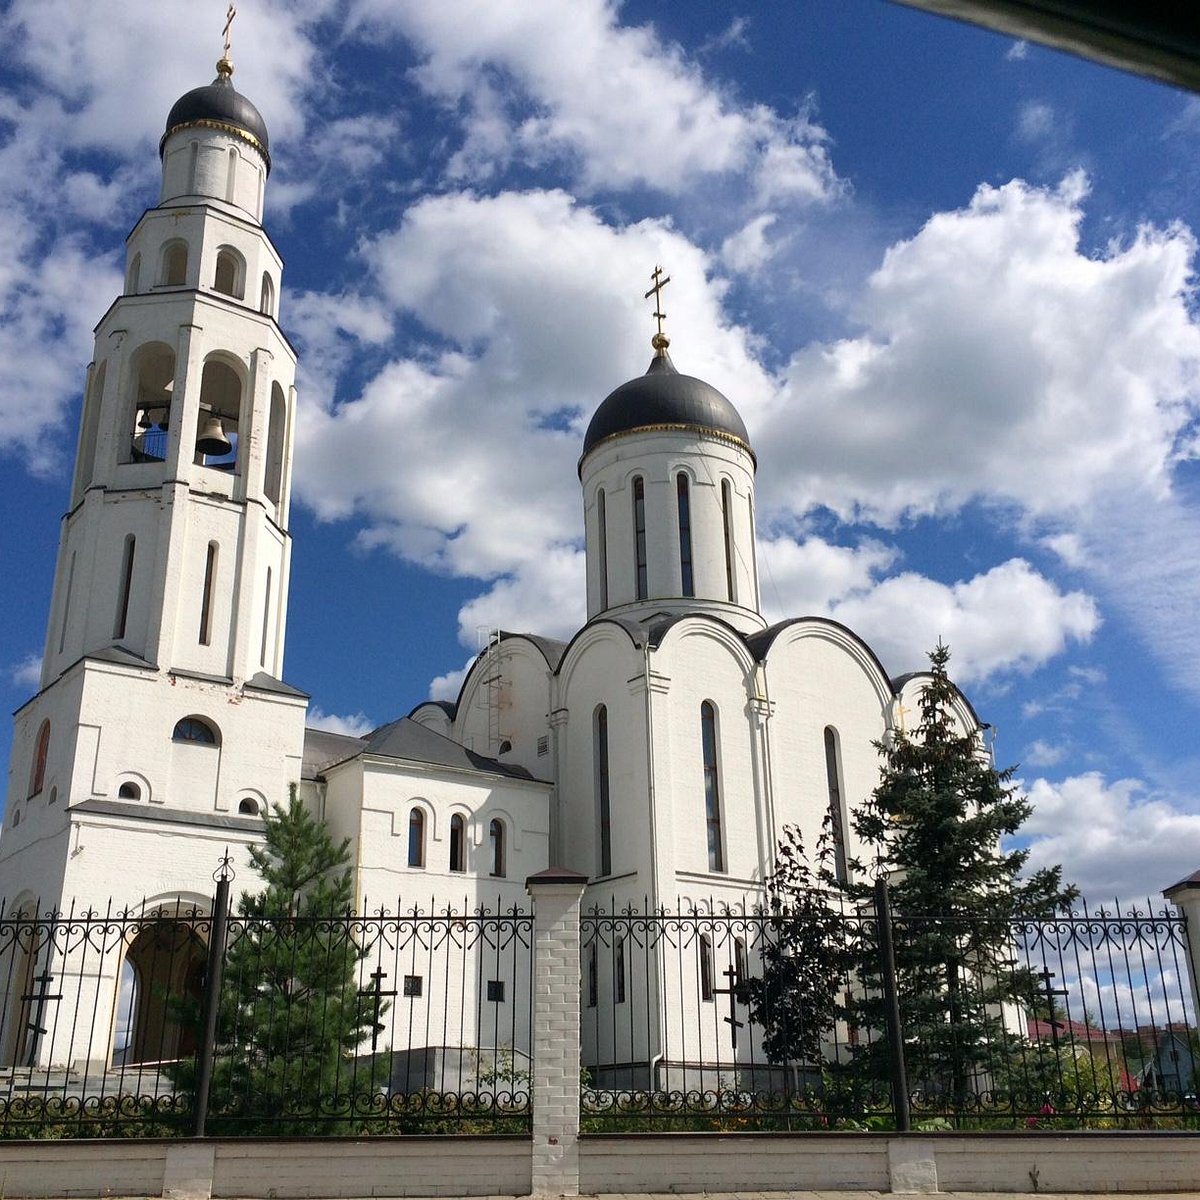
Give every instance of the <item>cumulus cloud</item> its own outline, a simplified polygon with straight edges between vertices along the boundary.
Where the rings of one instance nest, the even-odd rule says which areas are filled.
[[[1061,746],[1051,744],[1041,739],[1037,739],[1027,747],[1021,757],[1023,765],[1036,768],[1044,768],[1056,765],[1066,756],[1066,749]]]
[[[965,685],[1003,671],[1028,672],[1064,651],[1072,643],[1087,643],[1101,623],[1095,602],[1083,592],[1064,592],[1021,559],[1013,559],[970,579],[948,585],[911,572],[890,576],[865,593],[851,595],[831,606],[829,614],[856,630],[874,647],[889,670],[896,674],[922,667],[926,652],[940,640],[952,647],[954,679]]]
[[[1186,812],[1168,797],[1152,794],[1140,780],[1132,779],[1109,780],[1099,773],[1091,772],[1054,782],[1038,777],[1027,788],[1034,812],[1022,832],[1031,836],[1030,869],[1063,863],[1065,879],[1078,885],[1084,896],[1094,903],[1110,902],[1114,896],[1128,901],[1150,899],[1158,903],[1161,890],[1194,871],[1200,859],[1200,814]]]
[[[1159,500],[1167,494],[1181,438],[1197,418],[1200,371],[1200,330],[1188,309],[1195,238],[1184,228],[1143,226],[1129,242],[1090,255],[1079,242],[1086,182],[1074,174],[1055,189],[1036,188],[1018,180],[1001,187],[981,186],[966,209],[935,214],[915,236],[890,247],[859,305],[867,331],[860,336],[808,347],[793,358],[771,413],[757,431],[769,500],[783,506],[827,505],[841,515],[889,523],[908,515],[951,512],[975,497],[1010,506],[1031,517],[1076,516],[1095,498],[1125,488]]]
[[[306,725],[312,728],[355,737],[362,737],[376,728],[376,724],[361,711],[346,715],[340,715],[326,712],[317,705],[311,705],[306,716]]]
[[[805,112],[787,116],[763,105],[743,105],[706,76],[677,46],[663,41],[653,26],[622,26],[612,0],[512,0],[502,5],[452,0],[433,5],[420,0],[356,0],[351,21],[372,30],[399,33],[411,41],[423,58],[415,78],[430,94],[467,107],[464,141],[454,167],[464,178],[483,179],[514,158],[540,166],[551,158],[570,166],[584,191],[647,185],[669,193],[685,193],[703,179],[746,177],[762,203],[775,199],[821,204],[843,190],[830,161],[825,131]]]
[[[497,602],[521,588],[533,598],[532,573],[570,562],[581,535],[581,504],[575,470],[584,424],[600,400],[619,381],[644,371],[650,357],[647,313],[628,283],[644,274],[647,262],[672,262],[673,318],[688,331],[679,366],[738,392],[748,410],[764,402],[771,380],[753,358],[745,332],[729,326],[721,311],[721,284],[707,280],[705,254],[664,223],[650,221],[616,229],[562,192],[527,192],[485,197],[457,193],[423,200],[408,210],[401,226],[363,249],[384,301],[420,318],[429,342],[407,344],[408,355],[387,360],[351,401],[310,412],[299,434],[297,487],[321,519],[359,518],[363,548],[385,547],[422,566],[457,575],[511,580],[496,593]]]

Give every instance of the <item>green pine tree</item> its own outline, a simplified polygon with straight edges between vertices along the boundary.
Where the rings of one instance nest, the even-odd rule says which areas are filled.
[[[963,731],[953,714],[957,691],[948,674],[949,649],[940,643],[929,655],[932,670],[920,694],[920,721],[915,731],[895,730],[887,742],[876,743],[882,760],[880,781],[869,800],[854,813],[853,826],[872,861],[855,864],[855,882],[846,889],[852,900],[870,902],[873,876],[885,874],[897,923],[895,941],[897,980],[910,1087],[960,1108],[993,1083],[999,1064],[1013,1051],[1014,1033],[1005,1027],[1002,1005],[1032,1006],[1038,995],[1039,979],[1016,960],[1013,922],[1048,918],[1068,908],[1078,892],[1063,884],[1059,866],[1023,875],[1029,851],[1003,847],[1032,813],[1030,801],[1012,785],[1015,768],[995,769],[975,727]],[[877,949],[873,930],[858,944],[858,987],[851,990],[847,1005],[849,1021],[862,1029],[885,1029]],[[852,1074],[877,1080],[887,1078],[886,1043],[880,1038],[863,1046],[852,1062]]]
[[[374,1079],[371,1059],[364,1068],[356,1057],[371,1029],[375,1010],[360,997],[359,965],[364,953],[353,937],[350,915],[353,899],[348,840],[335,844],[326,827],[303,807],[293,786],[288,806],[272,805],[262,845],[251,849],[251,862],[265,885],[260,892],[242,894],[231,922],[219,1007],[216,1051],[207,1132],[212,1133],[302,1135],[353,1131],[382,1079]],[[189,1061],[175,1069],[178,1089],[194,1088],[195,1063]]]

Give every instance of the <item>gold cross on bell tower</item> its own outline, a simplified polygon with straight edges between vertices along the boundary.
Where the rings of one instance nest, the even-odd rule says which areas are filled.
[[[237,13],[235,5],[230,3],[227,10],[226,19],[223,29],[223,54],[217,65],[218,74],[226,78],[232,75],[234,68],[230,57],[231,49],[231,32],[233,21]]]
[[[652,339],[652,346],[661,355],[665,355],[670,339],[663,333],[663,323],[666,314],[662,311],[661,298],[662,289],[671,282],[670,276],[663,277],[663,269],[660,265],[656,265],[652,274],[653,287],[645,293],[644,298],[655,297],[655,310],[653,315],[657,322],[657,331]]]

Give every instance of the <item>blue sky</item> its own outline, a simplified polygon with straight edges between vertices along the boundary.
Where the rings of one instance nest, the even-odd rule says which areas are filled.
[[[828,613],[858,630],[895,674],[918,668],[939,635],[953,647],[955,672],[1034,799],[1034,861],[1061,861],[1090,896],[1150,894],[1200,865],[1200,638],[1200,330],[1192,288],[1200,214],[1200,100],[1157,84],[879,0],[758,1],[752,4],[443,0],[244,0],[234,28],[235,84],[261,108],[273,137],[267,225],[286,260],[280,321],[301,352],[287,679],[308,691],[329,727],[363,730],[454,689],[482,627],[568,634],[583,617],[578,447],[592,409],[649,361],[648,272],[661,261],[674,279],[665,295],[675,364],[714,383],[740,407],[758,451],[762,583],[768,616]],[[157,139],[174,98],[213,77],[223,2],[12,0],[0,22],[0,394],[2,491],[0,689],[11,710],[33,693],[92,326],[120,288],[123,237],[157,194]]]

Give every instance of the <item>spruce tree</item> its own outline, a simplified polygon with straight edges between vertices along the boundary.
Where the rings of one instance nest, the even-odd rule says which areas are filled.
[[[953,714],[957,691],[948,674],[949,649],[940,643],[930,654],[930,674],[920,693],[920,719],[915,731],[898,730],[876,746],[882,760],[880,781],[868,801],[854,813],[851,824],[868,853],[868,861],[856,863],[850,898],[866,905],[872,898],[873,878],[885,876],[896,921],[895,950],[898,989],[909,1081],[914,1090],[961,1108],[994,1084],[999,1063],[1013,1053],[1015,1032],[1005,1024],[1003,1005],[1015,1019],[1037,999],[1038,979],[1016,959],[1013,936],[1015,921],[1046,919],[1068,908],[1079,893],[1063,884],[1059,866],[1023,875],[1029,850],[1005,848],[1003,840],[1016,834],[1033,810],[1027,798],[1012,785],[1015,768],[996,769],[975,726],[963,729]],[[858,987],[851,990],[846,1013],[851,1024],[875,1031],[885,1027],[874,931],[859,942]],[[861,1078],[886,1079],[886,1045],[880,1038],[863,1047],[852,1062],[852,1073]]]
[[[272,805],[262,845],[250,849],[251,862],[265,886],[259,891],[242,893],[231,921],[220,1000],[208,1128],[210,1134],[261,1133],[300,1135],[352,1131],[355,1113],[364,1113],[377,1080],[354,1059],[371,1029],[375,1011],[360,997],[359,964],[365,952],[353,938],[350,916],[353,900],[348,839],[335,844],[324,824],[303,808],[293,786],[288,806]],[[191,1086],[195,1067],[190,1061],[177,1068],[177,1086]]]

